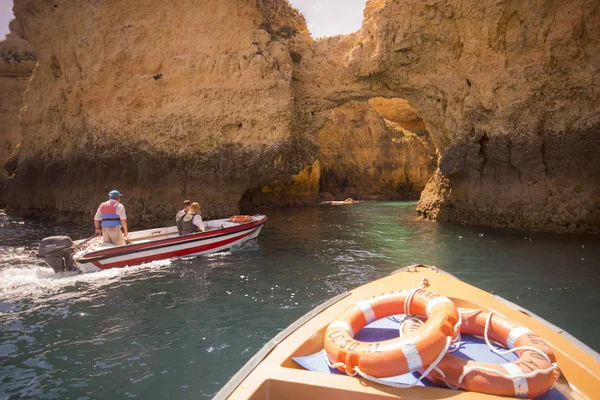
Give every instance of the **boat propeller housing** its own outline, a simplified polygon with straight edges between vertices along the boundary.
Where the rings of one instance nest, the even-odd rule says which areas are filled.
[[[73,261],[74,247],[73,249],[74,244],[70,237],[66,236],[51,236],[43,239],[40,243],[38,253],[38,257],[43,259],[55,272],[73,271],[77,270]]]

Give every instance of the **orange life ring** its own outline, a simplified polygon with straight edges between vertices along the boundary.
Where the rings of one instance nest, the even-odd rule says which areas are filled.
[[[535,398],[547,392],[558,378],[558,369],[555,363],[556,359],[552,350],[542,338],[528,329],[504,318],[496,314],[492,317],[489,312],[481,312],[477,310],[461,311],[462,319],[460,333],[485,337],[486,333],[486,324],[488,324],[487,334],[490,339],[509,349],[524,347],[529,348],[515,351],[520,358],[515,362],[500,364],[482,363],[465,359],[449,354],[445,355],[434,370],[430,372],[426,378],[436,384],[445,384],[467,390],[496,395],[526,398]]]
[[[250,222],[252,221],[252,217],[248,215],[234,215],[236,216],[231,216],[229,219],[230,222],[241,223],[245,223]]]
[[[370,299],[360,301],[337,320],[330,324],[326,330],[324,344],[329,362],[340,370],[349,374],[355,374],[357,367],[363,373],[375,377],[388,377],[415,371],[433,362],[448,344],[448,338],[454,338],[457,334],[459,314],[453,302],[445,297],[419,289],[386,294]],[[355,334],[371,322],[386,317],[403,313],[424,315],[428,317],[423,327],[402,337],[379,342],[362,342],[354,339]]]

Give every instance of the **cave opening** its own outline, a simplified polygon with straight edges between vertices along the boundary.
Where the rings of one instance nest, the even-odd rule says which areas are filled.
[[[352,101],[331,110],[329,118],[314,138],[321,148],[316,160],[291,178],[288,182],[264,186],[248,190],[243,196],[239,205],[240,209],[307,204],[323,201],[352,199],[359,200],[418,200],[423,189],[437,167],[436,147],[430,136],[426,123],[420,114],[406,99],[377,97],[362,101]]]
[[[321,147],[319,158],[320,173],[318,198],[322,200],[342,200],[349,198],[360,200],[417,200],[429,179],[437,167],[437,159],[435,146],[429,135],[427,125],[418,111],[412,107],[406,99],[376,97],[363,102],[350,102],[333,110],[330,118],[317,136],[317,141]]]

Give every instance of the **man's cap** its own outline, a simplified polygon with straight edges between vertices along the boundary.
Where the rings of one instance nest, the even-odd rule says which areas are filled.
[[[184,200],[183,203],[185,205],[189,205],[191,204],[191,200]]]
[[[113,190],[109,192],[109,198],[114,199],[115,199],[120,196],[122,196],[122,194],[117,190]]]

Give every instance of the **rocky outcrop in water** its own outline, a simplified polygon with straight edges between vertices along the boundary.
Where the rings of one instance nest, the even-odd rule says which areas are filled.
[[[456,4],[440,2],[412,3],[409,8],[390,3],[388,25],[380,19],[373,27],[393,26],[393,40],[387,40],[389,47],[383,62],[396,65],[395,72],[406,71],[414,88],[425,88],[416,98],[406,96],[419,110],[427,122],[441,155],[438,175],[432,180],[419,205],[419,212],[426,217],[478,224],[567,231],[600,231],[600,97],[600,87],[595,83],[600,76],[600,3],[593,1],[569,1],[557,3],[498,3],[485,2]],[[432,195],[447,186],[444,195]]]
[[[598,232],[600,228],[600,162],[600,88],[596,83],[600,77],[600,3],[589,0],[574,0],[557,3],[526,2],[522,3],[479,1],[460,2],[411,0],[401,1],[369,1],[362,29],[354,35],[318,42],[310,51],[317,59],[295,74],[303,91],[297,93],[315,116],[341,102],[378,95],[407,99],[422,117],[440,154],[439,167],[421,198],[417,211],[426,218],[499,226],[566,231]],[[302,118],[303,130],[323,123],[317,119]],[[318,69],[325,78],[316,79]]]
[[[283,0],[198,2],[153,2],[145,8],[127,0],[83,3],[73,0],[58,3],[16,0],[14,12],[27,38],[35,47],[39,64],[24,100],[26,111],[21,118],[22,149],[14,178],[8,188],[11,211],[86,219],[113,186],[125,192],[128,210],[142,222],[166,220],[183,196],[199,200],[208,216],[235,212],[242,194],[265,186],[282,187],[304,173],[305,191],[314,187],[317,168],[322,175],[318,137],[335,109],[351,101],[366,101],[373,97],[402,98],[418,111],[440,155],[439,166],[422,195],[418,211],[427,218],[500,226],[573,231],[598,231],[600,224],[600,112],[600,51],[600,3],[592,0],[568,0],[560,2],[519,2],[420,0],[372,0],[367,3],[363,28],[356,34],[314,41],[308,37],[303,19]]]

